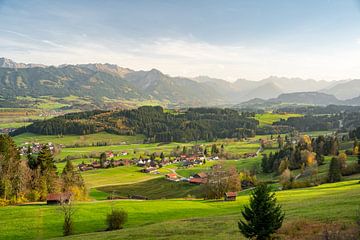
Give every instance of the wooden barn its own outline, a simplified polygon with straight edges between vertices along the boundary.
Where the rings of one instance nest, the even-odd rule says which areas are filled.
[[[237,193],[235,192],[226,192],[224,195],[224,200],[227,201],[235,201],[236,199]]]
[[[70,203],[71,199],[71,193],[52,193],[47,195],[47,203],[48,205],[55,204],[66,203]]]

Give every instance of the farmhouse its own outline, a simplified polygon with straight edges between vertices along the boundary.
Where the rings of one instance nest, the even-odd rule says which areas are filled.
[[[235,192],[226,192],[224,195],[224,200],[227,201],[235,201],[236,199],[237,193]]]
[[[47,203],[48,205],[55,204],[66,203],[70,203],[71,193],[52,193],[47,195]]]
[[[170,180],[171,181],[179,181],[178,177],[176,173],[170,173],[165,175],[166,179]]]

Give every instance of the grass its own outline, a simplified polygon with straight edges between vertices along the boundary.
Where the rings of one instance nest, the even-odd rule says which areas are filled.
[[[126,200],[77,203],[74,219],[75,234],[88,233],[84,235],[72,236],[67,239],[187,239],[191,238],[204,239],[237,239],[241,237],[236,225],[242,208],[248,201],[248,195],[241,195],[233,202],[194,200],[164,200],[134,201]],[[360,190],[360,185],[357,180],[322,185],[317,187],[277,192],[278,199],[286,214],[286,223],[299,219],[305,219],[311,221],[333,221],[350,223],[354,221],[359,202],[358,198]],[[12,206],[0,208],[0,239],[26,239],[60,237],[62,233],[62,224],[63,218],[57,206],[37,205],[29,205],[27,206]],[[105,216],[113,207],[125,209],[129,215],[129,220],[123,230],[111,232],[98,232],[105,230]]]
[[[18,128],[30,125],[33,122],[7,122],[5,123],[0,123],[0,129],[5,128]]]
[[[135,166],[123,166],[119,167],[106,169],[100,169],[87,171],[82,173],[82,175],[85,181],[86,185],[90,188],[109,185],[113,185],[130,184],[148,180],[151,179],[161,177],[158,175],[149,173],[149,174],[139,172],[142,168]]]
[[[86,135],[42,135],[30,133],[25,133],[18,135],[13,138],[17,145],[21,145],[27,142],[32,143],[34,142],[47,143],[51,142],[55,144],[61,144],[66,146],[70,146],[79,145],[79,146],[86,145],[90,145],[98,143],[106,143],[110,145],[115,144],[125,144],[140,142],[145,138],[141,135],[130,136],[124,135],[120,135],[112,134],[104,132],[92,134]]]
[[[289,118],[290,117],[300,117],[304,115],[298,114],[282,114],[268,113],[264,113],[262,114],[257,114],[255,115],[255,119],[259,121],[259,125],[261,126],[266,125],[271,125],[275,122],[280,120],[281,119],[285,119],[285,120]]]
[[[175,182],[169,181],[164,178],[156,178],[147,181],[139,182],[134,184],[130,184],[113,186],[109,186],[96,188],[97,191],[104,192],[108,194],[113,194],[117,196],[139,195],[144,196],[150,199],[160,199],[164,198],[168,199],[173,198],[177,198],[194,197],[198,198],[202,197],[200,190],[199,192],[200,185],[194,185],[184,182]],[[97,196],[98,192],[95,191],[94,198],[100,199]]]

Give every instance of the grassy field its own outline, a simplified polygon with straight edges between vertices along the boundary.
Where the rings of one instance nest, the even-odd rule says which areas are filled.
[[[109,186],[96,188],[96,190],[109,194],[113,194],[118,196],[139,195],[144,196],[150,199],[160,199],[164,198],[168,199],[173,198],[180,198],[193,197],[198,198],[202,197],[200,190],[199,192],[200,185],[192,185],[188,183],[184,182],[175,182],[169,181],[164,178],[156,178],[153,179],[133,184],[120,185],[114,186]],[[95,199],[98,192],[95,192]]]
[[[141,173],[140,171],[142,168],[135,166],[123,166],[125,167],[120,167],[105,169],[100,169],[83,172],[82,175],[85,181],[86,185],[90,188],[101,186],[109,185],[113,185],[128,184],[135,183],[159,177],[163,175]],[[164,169],[163,173],[167,173],[170,172]]]
[[[70,146],[79,145],[79,146],[86,145],[90,145],[98,143],[106,143],[110,145],[115,144],[123,144],[138,143],[143,141],[144,137],[145,136],[139,135],[132,136],[111,134],[110,133],[103,132],[99,133],[85,135],[41,135],[30,133],[25,133],[18,135],[13,138],[17,145],[25,144],[25,142],[32,143],[34,142],[47,143],[51,142],[55,144],[61,144],[66,146]]]
[[[300,117],[304,115],[298,114],[282,114],[268,113],[264,113],[262,114],[256,114],[255,119],[259,121],[259,124],[260,126],[265,125],[272,125],[272,123],[280,120],[281,119],[287,119],[290,117]]]
[[[191,200],[161,200],[139,201],[122,200],[114,201],[86,202],[75,204],[76,212],[74,218],[76,234],[92,232],[91,234],[72,236],[67,239],[188,239],[192,238],[203,239],[238,239],[242,237],[237,229],[236,223],[240,216],[240,211],[248,201],[248,196],[243,194],[234,202]],[[359,199],[360,185],[357,180],[330,184],[325,184],[317,187],[277,192],[277,196],[285,211],[286,215],[285,224],[301,219],[308,221],[315,221],[326,222],[331,220],[339,222],[344,222],[348,225],[354,221],[356,211],[359,206]],[[26,206],[12,206],[0,208],[0,239],[26,239],[60,237],[62,233],[62,216],[57,206],[34,205]],[[98,232],[105,230],[105,216],[113,207],[125,209],[130,214],[124,230],[112,232]]]

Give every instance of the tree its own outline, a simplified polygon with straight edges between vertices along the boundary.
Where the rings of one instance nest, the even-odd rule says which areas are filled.
[[[341,180],[341,164],[338,158],[337,157],[333,157],[331,160],[329,168],[328,179],[329,182],[334,183],[332,182],[337,182]]]
[[[20,155],[18,151],[15,143],[10,136],[6,135],[0,135],[0,197],[2,197],[6,200],[13,198],[17,199],[22,191],[24,187],[24,183],[22,178],[23,174],[23,169],[21,165]]]
[[[164,160],[165,158],[165,156],[163,152],[161,152],[160,157],[161,160]]]
[[[28,166],[31,170],[35,170],[38,166],[38,163],[36,157],[34,157],[32,153],[32,149],[29,145],[28,147],[27,154],[27,162]]]
[[[341,153],[338,155],[338,159],[340,163],[341,169],[342,169],[346,168],[347,162],[346,164],[347,159],[347,155],[345,153]]]
[[[215,155],[219,153],[219,151],[216,144],[213,144],[211,148],[211,155]]]
[[[73,229],[74,231],[73,224],[73,215],[75,214],[75,210],[72,204],[70,203],[66,203],[62,201],[60,206],[60,210],[62,211],[64,215],[63,234],[64,236],[68,236],[73,234]]]
[[[105,163],[107,159],[106,153],[104,152],[100,154],[100,158],[99,161],[100,159],[100,164],[103,169],[105,167]]]
[[[207,181],[204,185],[205,198],[210,199],[219,199],[223,197],[226,192],[231,191],[239,191],[241,188],[239,176],[237,172],[235,167],[231,167],[226,170],[223,164],[219,165],[215,165],[209,173],[208,172]]]
[[[58,177],[57,175],[55,161],[49,148],[47,145],[44,145],[39,153],[37,160],[40,167],[41,184],[41,190],[43,197],[48,193],[52,193],[56,191],[57,189],[57,183]]]
[[[240,231],[245,237],[250,238],[255,238],[258,240],[263,240],[270,239],[270,236],[278,230],[282,225],[285,216],[281,208],[277,203],[275,194],[271,192],[270,186],[263,184],[259,184],[252,192],[250,198],[250,202],[249,206],[245,206],[242,212],[243,219],[238,222],[238,226]]]
[[[316,155],[316,161],[319,166],[324,164],[324,160],[325,160],[323,155],[319,152],[317,152]]]
[[[83,179],[81,175],[74,167],[71,161],[69,160],[68,159],[61,175],[62,183],[62,191],[65,192],[72,192],[75,199],[82,198],[85,194],[86,191],[85,186]]]

